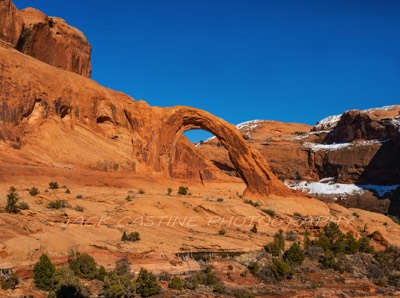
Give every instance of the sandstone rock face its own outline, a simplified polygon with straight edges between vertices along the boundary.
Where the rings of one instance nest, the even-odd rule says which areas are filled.
[[[18,11],[14,5],[10,0],[0,0],[0,39],[10,44],[14,47],[16,46],[22,31],[23,27],[23,21]]]
[[[254,195],[283,194],[292,192],[274,176],[262,155],[248,145],[235,127],[204,111],[186,107],[164,108],[151,107],[143,101],[135,101],[124,94],[107,89],[90,80],[75,74],[51,67],[37,60],[13,50],[0,48],[0,102],[0,140],[18,149],[19,155],[32,161],[69,168],[79,166],[112,171],[128,171],[158,173],[168,176],[174,176],[173,166],[188,161],[187,157],[177,160],[176,150],[193,145],[181,141],[183,132],[190,129],[202,128],[215,134],[227,149],[236,169],[248,187],[245,193]],[[200,155],[191,158],[196,164],[207,166],[199,174],[200,179],[213,179],[218,169]],[[192,164],[185,164],[185,168],[193,168]]]
[[[330,133],[328,135],[325,141],[330,143],[337,142],[351,142],[355,140],[385,140],[397,137],[399,134],[399,117],[389,117],[379,118],[369,113],[355,110],[351,110],[344,113],[341,117],[334,130]]]
[[[0,0],[0,40],[9,44],[24,53],[44,62],[59,68],[74,72],[86,77],[90,77],[91,73],[91,47],[85,36],[77,29],[67,24],[63,19],[47,16],[38,10],[32,8],[28,8],[20,11],[16,9],[13,3],[8,0]]]
[[[54,17],[48,17],[38,10],[29,8],[19,11],[24,21],[24,29],[17,45],[17,49],[24,53],[36,58],[51,65],[80,74],[87,77],[91,76],[91,62],[90,58],[91,52],[91,47],[83,33],[77,29],[70,26],[62,19]]]

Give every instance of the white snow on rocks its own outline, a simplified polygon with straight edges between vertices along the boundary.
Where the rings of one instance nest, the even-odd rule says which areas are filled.
[[[381,144],[385,141],[372,140],[369,140],[365,141],[360,141],[348,143],[327,144],[320,144],[308,142],[304,142],[303,145],[304,148],[309,148],[310,150],[314,152],[322,150],[327,151],[334,151],[353,147],[364,146],[368,146],[374,144]]]
[[[358,194],[361,195],[369,190],[375,193],[378,197],[382,197],[387,194],[397,189],[400,185],[400,184],[390,185],[374,185],[370,184],[362,185],[335,183],[333,182],[335,178],[334,177],[321,179],[319,182],[310,182],[306,181],[294,182],[285,182],[286,185],[292,189],[304,191],[310,194],[321,195],[337,195],[346,196]]]

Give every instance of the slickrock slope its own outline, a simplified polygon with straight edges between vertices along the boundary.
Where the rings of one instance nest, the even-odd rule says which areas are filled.
[[[54,17],[48,17],[37,9],[29,8],[19,11],[10,0],[1,0],[0,5],[0,40],[4,41],[22,52],[51,65],[70,71],[74,72],[86,77],[90,77],[91,73],[91,61],[90,57],[91,51],[91,47],[84,34],[77,29],[69,25],[62,19]]]

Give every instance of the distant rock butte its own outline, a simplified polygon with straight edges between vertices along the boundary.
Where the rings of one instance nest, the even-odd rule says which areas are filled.
[[[19,11],[10,0],[2,0],[0,3],[0,40],[7,43],[11,46],[24,53],[53,66],[77,73],[86,77],[90,77],[91,73],[91,47],[84,34],[77,29],[67,24],[64,20],[54,17],[48,17],[37,9],[29,8]]]

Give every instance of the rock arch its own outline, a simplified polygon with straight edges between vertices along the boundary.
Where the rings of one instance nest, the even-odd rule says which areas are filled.
[[[174,152],[176,144],[179,139],[185,131],[193,129],[202,129],[214,134],[228,151],[231,160],[243,180],[247,186],[245,194],[258,195],[268,195],[272,193],[281,195],[290,193],[291,192],[273,173],[264,157],[257,151],[251,148],[243,138],[241,134],[235,126],[205,111],[188,107],[177,106],[168,110],[162,121],[159,133],[159,141],[157,147],[155,166],[156,170],[170,173],[171,158]]]

